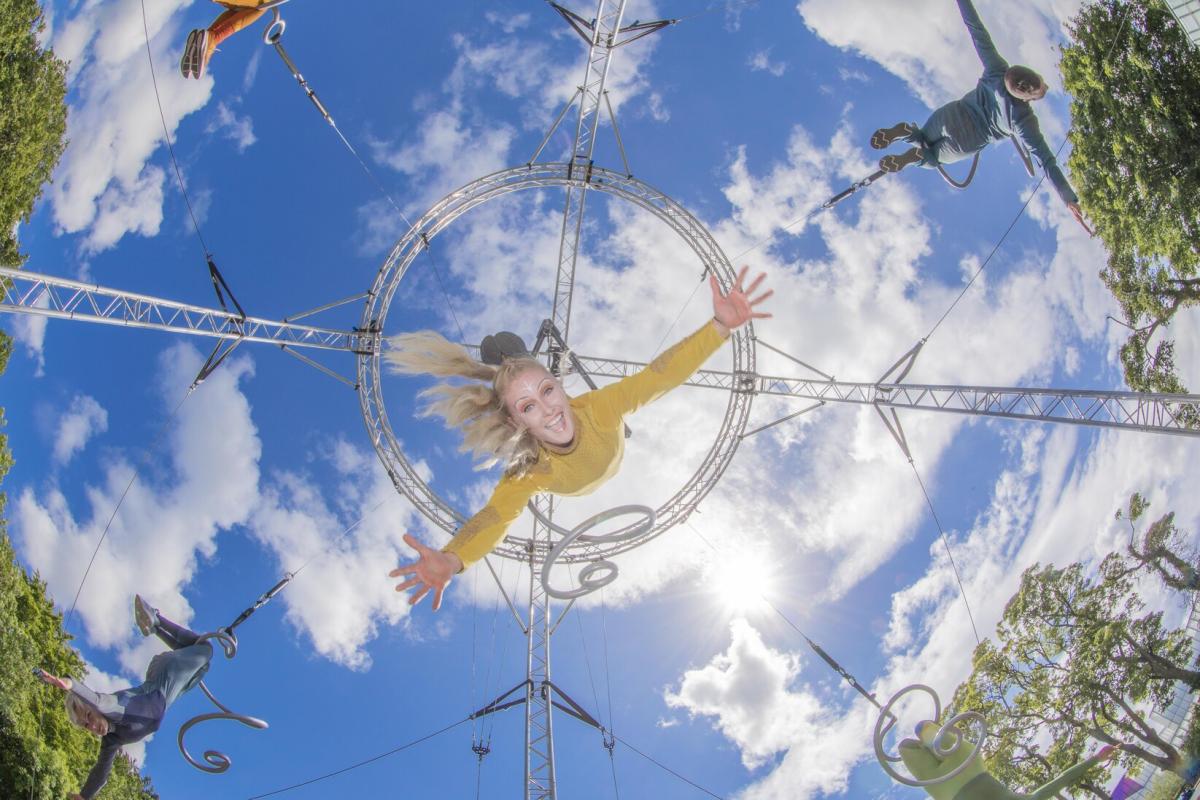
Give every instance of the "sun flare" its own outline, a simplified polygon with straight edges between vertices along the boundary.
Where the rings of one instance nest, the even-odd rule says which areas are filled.
[[[742,612],[762,610],[768,607],[767,600],[772,594],[772,565],[762,553],[740,552],[735,554],[724,554],[715,558],[707,571],[707,580],[710,589],[724,608],[732,612]]]

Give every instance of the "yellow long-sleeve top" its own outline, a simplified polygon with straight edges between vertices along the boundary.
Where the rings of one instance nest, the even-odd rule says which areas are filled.
[[[592,492],[618,472],[624,451],[623,418],[628,414],[655,400],[687,380],[725,342],[714,321],[709,323],[664,352],[639,372],[607,386],[571,399],[570,404],[575,417],[575,435],[571,444],[564,447],[542,444],[538,459],[522,476],[506,475],[500,480],[487,504],[464,524],[443,551],[459,556],[465,568],[492,551],[503,538],[507,529],[535,493],[544,492],[568,496],[581,496]]]

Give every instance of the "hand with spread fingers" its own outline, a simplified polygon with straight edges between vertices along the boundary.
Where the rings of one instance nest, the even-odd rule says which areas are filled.
[[[432,589],[433,593],[433,610],[437,611],[441,606],[444,590],[454,575],[461,571],[463,567],[462,561],[456,555],[429,548],[410,534],[405,534],[403,538],[406,543],[418,552],[418,560],[397,568],[389,573],[389,577],[396,578],[404,576],[412,576],[396,586],[396,591],[401,592],[412,589],[408,604],[414,605],[421,601]]]
[[[1068,209],[1077,221],[1091,237],[1095,237],[1095,232],[1086,222],[1083,210],[1078,203],[1070,202],[1066,204]]]
[[[744,288],[744,281],[748,271],[748,266],[742,266],[733,285],[728,294],[722,294],[719,283],[715,275],[710,275],[710,284],[712,292],[714,320],[726,335],[752,319],[770,318],[772,314],[754,311],[754,308],[773,295],[773,290],[769,290],[754,298],[751,297],[765,279],[765,273],[760,273],[748,287]]]
[[[43,670],[37,670],[37,676],[45,683],[64,691],[70,691],[73,685],[71,679],[61,678]]]

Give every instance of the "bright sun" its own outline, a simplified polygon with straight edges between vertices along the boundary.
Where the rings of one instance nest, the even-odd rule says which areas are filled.
[[[770,562],[759,553],[742,552],[734,554],[723,554],[714,558],[709,567],[706,578],[709,588],[728,611],[743,612],[762,610],[768,607],[766,600],[771,595],[773,570]]]

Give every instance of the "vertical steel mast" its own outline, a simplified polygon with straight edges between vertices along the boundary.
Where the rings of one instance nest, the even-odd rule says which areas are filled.
[[[578,90],[579,106],[570,164],[572,172],[589,170],[592,164],[607,76],[626,1],[622,0],[599,0],[594,20],[586,22],[561,6],[553,6],[590,43],[583,81]],[[586,188],[569,186],[566,194],[553,308],[551,319],[564,341],[569,340],[569,327],[574,279],[586,198]]]
[[[551,530],[539,520],[535,520],[533,536],[529,550],[529,594],[528,623],[526,627],[527,643],[526,718],[525,797],[529,800],[552,800],[557,797],[553,740],[552,712],[553,690],[550,680],[550,645],[552,629],[550,600],[540,579],[541,562],[534,544],[539,541],[549,542]],[[539,495],[534,501],[542,513],[549,517],[553,511],[553,501],[548,495]]]
[[[543,522],[535,520],[529,555],[530,577],[527,642],[525,800],[555,800],[556,794],[552,715],[554,693],[550,669],[550,652],[553,630],[551,602],[540,579],[540,557],[551,550],[551,531]],[[579,104],[568,174],[586,182],[590,177],[603,104],[612,112],[605,90],[613,49],[667,26],[671,21],[637,22],[623,29],[622,20],[627,0],[598,0],[594,17],[589,21],[555,2],[550,4],[589,45],[583,80],[576,92]],[[549,347],[551,368],[557,367],[558,354],[567,348],[574,283],[587,191],[586,185],[567,185],[550,328],[556,333]],[[550,498],[542,495],[534,500],[547,519],[552,518],[553,504]],[[543,141],[542,148],[557,125],[557,121]]]
[[[552,717],[553,690],[550,682],[551,604],[539,579],[540,567],[536,545],[531,543],[528,623],[526,628],[527,646],[525,800],[555,800],[557,793],[555,774]],[[614,43],[626,2],[622,0],[598,0],[595,18],[588,23],[561,6],[553,6],[589,43],[584,79],[578,90],[579,106],[570,164],[570,172],[590,170],[600,119],[600,108]],[[564,343],[568,337],[575,273],[586,200],[586,187],[567,186],[551,320]],[[550,549],[551,530],[541,522],[535,520],[532,541],[546,543],[545,553]],[[550,497],[542,496],[534,500],[549,518],[554,509]]]

